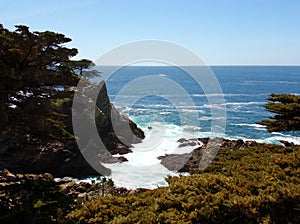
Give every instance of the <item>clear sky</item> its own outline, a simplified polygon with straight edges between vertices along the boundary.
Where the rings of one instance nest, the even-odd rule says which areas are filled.
[[[78,48],[79,54],[76,58],[86,58],[95,60],[104,53],[117,46],[130,42],[139,40],[152,39],[171,41],[190,49],[196,53],[209,65],[300,65],[300,0],[165,0],[50,0],[0,0],[0,21],[6,28],[14,29],[14,25],[21,24],[27,25],[34,31],[48,30],[63,33],[74,40],[68,46]]]

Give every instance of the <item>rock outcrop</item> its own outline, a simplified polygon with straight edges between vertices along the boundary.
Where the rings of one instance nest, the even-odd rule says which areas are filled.
[[[132,121],[127,116],[117,109],[114,106],[110,101],[108,96],[107,91],[105,84],[103,84],[98,96],[96,104],[97,105],[96,116],[96,121],[98,132],[105,144],[112,153],[113,154],[125,154],[131,151],[127,147],[131,147],[131,144],[141,142],[141,139],[145,138],[144,132]],[[127,150],[127,151],[124,149],[127,148]]]
[[[205,151],[210,147],[220,147],[227,148],[231,150],[242,150],[246,148],[258,145],[259,143],[252,141],[244,141],[240,139],[238,140],[230,140],[222,138],[208,139],[210,138],[196,138],[192,139],[178,139],[179,146],[177,147],[194,146],[196,147],[191,153],[181,154],[170,154],[163,156],[157,158],[161,160],[161,164],[171,171],[184,172],[188,172],[192,169],[199,168],[199,164],[202,157]],[[199,147],[199,142],[203,143]]]
[[[110,162],[122,162],[127,160],[123,156],[111,157],[116,154],[123,155],[131,152],[131,147],[133,143],[138,143],[145,137],[143,131],[132,121],[125,115],[114,107],[110,101],[107,92],[105,83],[98,95],[96,106],[97,104],[95,119],[98,133],[104,144],[105,150],[93,142],[91,136],[87,135],[85,140],[79,149],[75,140],[65,139],[52,139],[48,137],[34,137],[28,130],[27,125],[12,127],[4,131],[0,132],[0,169],[7,169],[15,173],[32,173],[39,174],[48,172],[58,177],[68,176],[75,177],[81,177],[93,175],[100,175],[89,164],[85,159],[80,151],[87,145],[91,145],[98,150],[105,152],[105,155],[101,155],[108,158]],[[105,172],[101,174],[109,174],[110,170],[101,165],[100,160],[95,163]],[[72,130],[72,118],[70,113],[67,123],[69,130]],[[90,125],[87,123],[81,128],[88,130]],[[70,101],[67,110],[70,110],[72,103]],[[82,116],[86,116],[83,109]],[[99,155],[95,155],[96,159]]]

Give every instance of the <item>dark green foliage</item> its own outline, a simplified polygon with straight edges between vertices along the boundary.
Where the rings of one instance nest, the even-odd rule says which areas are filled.
[[[78,223],[197,223],[300,223],[300,146],[292,146],[285,147],[274,145],[262,145],[241,150],[232,150],[228,148],[222,148],[213,163],[204,171],[195,170],[192,176],[169,177],[167,180],[170,186],[148,191],[136,196],[106,196],[95,201],[86,203],[82,208],[72,212],[67,217],[71,222]]]
[[[65,117],[70,115],[71,101],[73,94],[73,89],[77,84],[80,78],[83,74],[90,78],[99,74],[97,71],[89,69],[94,65],[90,60],[84,59],[77,61],[69,59],[77,54],[77,49],[63,46],[72,40],[62,34],[47,31],[41,32],[31,32],[27,26],[16,26],[16,31],[11,31],[0,25],[0,124],[0,128],[4,128],[11,123],[25,126],[29,129],[30,133],[45,137],[63,136],[74,138],[67,127],[71,122]],[[65,103],[68,107],[64,106]]]
[[[23,180],[21,184],[15,184],[7,187],[1,190],[5,190],[7,201],[3,201],[5,197],[2,197],[1,206],[3,206],[0,210],[0,223],[56,223],[64,220],[64,216],[70,209],[70,205],[72,205],[74,198],[61,193],[59,190],[58,184],[52,181],[45,180],[39,179],[32,179],[28,178],[27,180]]]
[[[265,108],[271,112],[277,115],[269,116],[270,120],[262,120],[257,124],[265,125],[269,132],[280,131],[291,131],[300,130],[300,96],[289,94],[271,94],[271,96],[267,99],[272,102],[270,102],[265,105]]]

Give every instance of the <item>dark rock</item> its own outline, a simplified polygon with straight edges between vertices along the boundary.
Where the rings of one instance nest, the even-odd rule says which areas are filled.
[[[50,173],[57,177],[69,176],[74,177],[82,177],[86,176],[99,175],[99,171],[103,175],[108,175],[112,172],[101,164],[101,162],[115,163],[116,162],[125,161],[126,158],[122,157],[120,159],[112,157],[112,154],[118,154],[123,155],[132,152],[130,148],[132,144],[140,142],[145,137],[143,131],[132,121],[125,115],[115,108],[111,103],[108,96],[106,87],[103,81],[103,87],[99,93],[96,104],[97,108],[94,114],[98,133],[92,136],[88,132],[86,136],[81,136],[80,143],[80,150],[74,140],[53,140],[48,137],[44,139],[42,137],[34,139],[29,126],[21,126],[17,129],[9,128],[0,133],[0,169],[6,168],[15,173],[33,173],[37,174]],[[85,106],[83,103],[82,108],[78,107],[78,119],[85,121],[82,125],[82,130],[89,130],[93,121],[90,115],[86,113]],[[36,118],[36,122],[32,122],[32,125],[36,131],[44,128],[44,124],[42,120]],[[93,142],[93,139],[98,138],[100,136],[105,147],[105,149]],[[82,153],[88,148],[96,149],[92,153],[88,153],[83,156]],[[86,160],[88,156],[93,157],[93,164],[89,164]],[[31,105],[27,108],[28,112],[34,109]],[[68,129],[72,129],[70,120]],[[86,100],[88,96],[83,96],[83,100]]]
[[[181,170],[190,158],[191,157],[191,153],[187,154],[183,154],[177,155],[179,154],[174,154],[166,155],[163,159],[161,156],[161,164],[171,171],[177,171]]]
[[[124,162],[128,161],[127,158],[123,157],[125,156],[119,156],[121,157],[117,157],[119,161]]]
[[[204,145],[208,145],[207,144],[209,140],[209,138],[198,138],[199,142],[200,140]]]
[[[179,139],[177,142],[182,143],[189,141],[188,140],[184,138]]]
[[[179,139],[178,142],[182,143],[178,145],[180,146],[178,146],[179,148],[189,146],[198,146],[202,144],[202,143],[199,139],[195,138],[189,139],[188,140],[183,138],[181,139]]]
[[[259,143],[255,142],[257,141],[251,140],[247,140],[249,141],[245,141],[246,146],[249,147],[257,146]]]
[[[210,138],[187,139],[182,138],[177,141],[182,144],[178,145],[181,147],[191,145],[196,147],[199,141],[203,143],[203,145],[194,149],[192,153],[180,155],[176,154],[167,155],[158,157],[161,161],[161,164],[165,166],[168,169],[172,171],[185,172],[190,172],[191,169],[199,168],[200,162],[203,156],[207,149],[210,150],[206,152],[216,152],[220,147],[227,148],[233,150],[242,150],[246,148],[259,145],[259,143],[252,141],[248,141],[244,142],[242,139],[236,140],[231,140],[220,138],[208,139]],[[190,144],[194,142],[196,144]]]
[[[192,142],[186,142],[182,143],[177,147],[181,148],[180,147],[192,146],[196,146],[198,144],[194,141],[190,141]]]
[[[109,100],[105,83],[102,83],[103,85],[98,95],[97,101],[96,103],[97,107],[96,114],[95,118],[98,130],[99,135],[102,136],[108,135],[110,133],[115,133],[117,138],[111,140],[115,142],[120,142],[120,139],[122,139],[122,143],[130,147],[132,143],[137,143],[141,142],[141,140],[145,138],[144,132],[132,121],[124,114],[118,110],[111,104]]]
[[[80,153],[79,154],[71,159],[68,163],[64,163],[56,173],[56,176],[59,177],[69,176],[72,177],[84,177],[88,176],[99,175],[99,172],[92,168],[91,166]],[[111,171],[105,167],[100,163],[100,158],[99,161],[95,160],[98,164],[94,164],[100,171],[102,175],[110,175]]]
[[[119,144],[117,144],[115,148],[116,149],[114,149],[110,151],[112,155],[119,154],[119,155],[123,155],[129,153],[130,153],[133,151],[126,146]]]
[[[279,141],[283,144],[284,144],[285,148],[286,147],[294,146],[294,143],[293,142],[289,142],[282,140]]]
[[[66,193],[70,192],[72,190],[74,191],[77,185],[75,181],[71,181],[66,183],[60,184],[60,186],[61,192]]]

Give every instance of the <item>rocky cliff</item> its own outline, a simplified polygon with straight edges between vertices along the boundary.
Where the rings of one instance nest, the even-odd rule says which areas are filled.
[[[7,169],[17,173],[43,173],[47,172],[59,177],[65,176],[80,177],[92,175],[99,175],[86,161],[83,157],[74,139],[53,139],[48,136],[36,136],[31,134],[27,125],[21,124],[15,124],[0,132],[0,169]],[[99,135],[107,150],[112,154],[125,154],[131,152],[131,144],[138,142],[145,137],[143,131],[132,121],[125,115],[114,107],[110,101],[107,92],[105,83],[98,96],[96,106],[97,104],[95,119]],[[66,121],[69,130],[72,130],[72,125],[71,112],[72,102],[70,101],[66,106],[69,115]],[[118,161],[127,160],[123,157],[119,157]],[[131,130],[125,129],[129,126]],[[118,132],[115,131],[117,125]],[[102,166],[99,161],[99,166]],[[93,147],[100,147],[96,145]]]
[[[124,114],[120,110],[116,109],[110,101],[107,93],[107,89],[105,83],[99,92],[96,104],[97,105],[95,118],[99,135],[100,135],[106,146],[112,154],[125,154],[122,148],[127,147],[125,148],[131,147],[131,144],[138,143],[145,137],[143,131],[132,121]]]

